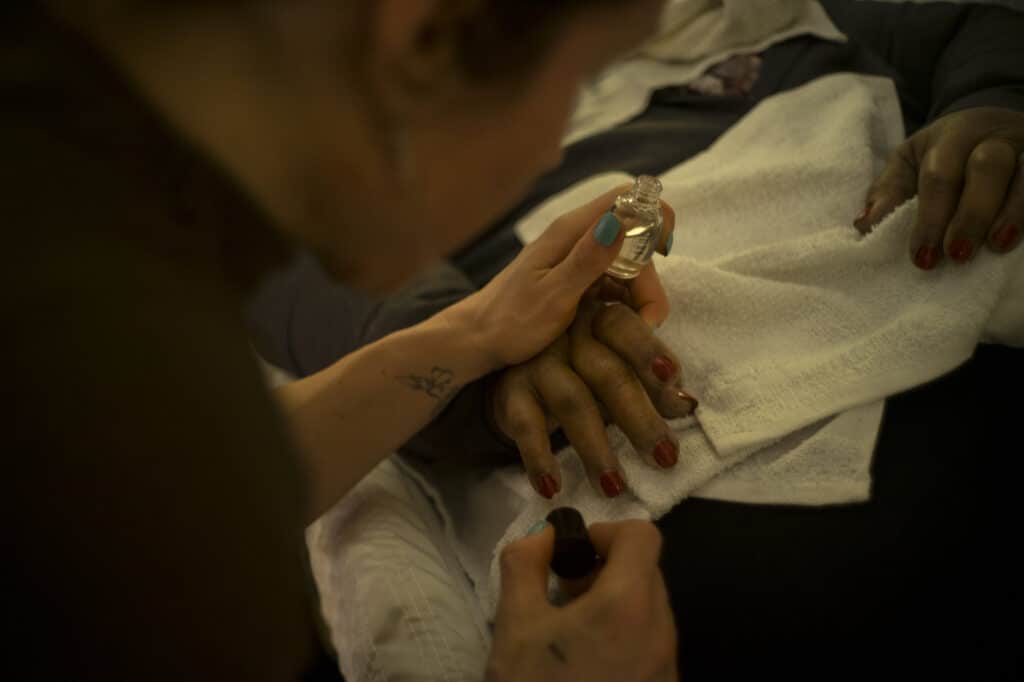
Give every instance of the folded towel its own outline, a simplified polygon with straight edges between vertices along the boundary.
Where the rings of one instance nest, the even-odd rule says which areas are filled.
[[[445,534],[443,522],[413,475],[397,459],[383,462],[306,531],[310,560],[326,622],[346,679],[366,681],[402,680],[407,682],[443,680],[474,682],[483,679],[490,636],[483,614]]]
[[[660,331],[678,352],[689,387],[703,400],[697,416],[672,423],[680,438],[680,462],[674,472],[656,471],[639,461],[618,429],[609,429],[612,446],[623,462],[632,492],[612,501],[593,493],[571,448],[559,453],[564,489],[552,503],[538,497],[518,466],[496,472],[439,472],[423,466],[413,473],[403,462],[386,463],[310,531],[310,548],[328,622],[350,679],[474,679],[486,656],[488,634],[480,624],[494,612],[499,581],[495,552],[558,504],[577,505],[589,521],[659,517],[689,494],[759,502],[828,503],[864,499],[869,493],[870,460],[884,397],[936,378],[967,358],[979,339],[1024,346],[1024,249],[1003,258],[982,252],[970,267],[920,272],[907,263],[906,245],[915,204],[902,206],[872,234],[862,238],[849,225],[861,207],[863,192],[902,133],[896,95],[889,81],[841,74],[765,101],[707,152],[661,177],[678,217],[674,254],[658,265],[675,311]],[[625,178],[608,176],[560,195],[530,215],[517,231],[529,241],[556,215]],[[476,589],[474,600],[452,560],[452,550]]]
[[[657,265],[675,310],[659,332],[678,353],[687,385],[702,401],[696,417],[672,423],[680,439],[680,462],[673,472],[657,471],[640,461],[618,429],[609,429],[610,440],[624,467],[632,493],[606,501],[592,491],[572,448],[559,453],[564,489],[552,503],[537,496],[520,470],[512,467],[473,484],[489,489],[486,498],[473,505],[461,497],[454,531],[460,555],[486,612],[493,613],[499,581],[495,549],[520,536],[554,505],[577,505],[589,521],[659,517],[688,495],[699,494],[752,501],[815,504],[861,500],[869,495],[871,455],[885,397],[930,381],[965,361],[981,339],[1024,346],[1024,249],[1003,257],[983,251],[969,267],[944,266],[927,273],[909,264],[907,247],[916,201],[900,207],[870,235],[862,236],[851,227],[865,190],[903,134],[896,92],[889,80],[844,74],[828,77],[766,100],[703,154],[661,176],[666,197],[678,214],[673,254]],[[538,208],[517,229],[527,240],[545,228],[551,216],[579,203],[583,189],[574,188]],[[509,524],[494,547],[495,526]],[[490,560],[489,576],[476,572]],[[604,176],[600,191],[617,179]],[[446,502],[460,494],[441,495]]]
[[[668,86],[688,84],[700,78],[709,67],[739,54],[753,54],[798,35],[814,35],[827,40],[844,41],[845,37],[835,27],[817,0],[670,0],[665,6],[658,34],[632,56],[611,66],[583,90],[564,141],[566,145],[615,126],[643,112],[654,90]]]

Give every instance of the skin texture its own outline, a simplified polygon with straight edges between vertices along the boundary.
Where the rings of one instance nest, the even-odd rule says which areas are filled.
[[[916,195],[920,203],[908,250],[911,259],[919,269],[933,269],[945,258],[955,265],[963,265],[971,261],[981,248],[986,247],[997,253],[1006,253],[1017,247],[1024,232],[1024,113],[989,107],[977,107],[946,115],[915,134],[895,151],[887,166],[868,192],[865,212],[854,224],[866,232],[900,204]]]
[[[579,300],[614,260],[623,239],[622,231],[614,243],[604,247],[592,234],[608,198],[604,196],[560,218],[530,248],[524,249],[512,264],[484,289],[423,322],[356,351],[322,371],[279,389],[278,394],[292,425],[294,436],[307,456],[312,488],[311,521],[324,511],[379,462],[420,430],[461,386],[504,367],[524,362],[542,352],[576,319]],[[535,305],[507,305],[503,302],[515,292]],[[655,286],[654,299],[645,305],[657,308],[664,304],[664,291]],[[603,437],[603,422],[591,427]]]
[[[336,278],[373,293],[387,293],[453,249],[516,202],[538,175],[559,162],[564,129],[581,83],[653,31],[662,2],[638,0],[578,13],[525,77],[478,83],[461,73],[452,38],[470,3],[436,0],[378,0],[366,3],[317,0],[288,3],[255,1],[246,3],[153,3],[135,11],[131,2],[55,3],[68,23],[88,35],[180,135],[215,159],[288,235],[315,251]],[[424,425],[458,387],[496,369],[529,361],[567,333],[582,299],[614,259],[623,236],[603,247],[592,232],[614,195],[609,194],[560,219],[483,290],[421,324],[384,339],[281,391],[277,396],[305,458],[312,517],[346,493],[362,475]],[[658,563],[660,538],[651,524],[628,523],[593,529],[594,541],[609,565],[577,608],[555,613],[542,596],[551,538],[537,539],[523,551],[511,550],[504,563],[510,591],[504,595],[490,668],[503,680],[604,679],[675,680],[675,629]],[[657,322],[669,313],[664,294],[652,268],[630,287],[631,302],[645,320]],[[600,660],[580,655],[586,648],[607,652]]]
[[[652,264],[626,284],[603,276],[589,289],[570,328],[539,354],[506,370],[496,384],[491,401],[493,420],[505,436],[516,443],[533,487],[544,497],[553,498],[561,488],[560,472],[550,447],[549,434],[560,427],[581,456],[595,490],[611,498],[623,493],[627,484],[623,471],[611,452],[603,424],[609,419],[623,428],[640,456],[652,466],[670,470],[677,463],[677,440],[663,419],[690,415],[698,402],[681,388],[680,363],[672,351],[655,337],[654,329],[668,316],[669,304]],[[618,187],[562,219],[596,219],[625,187]],[[659,250],[663,252],[675,225],[675,212],[663,202],[664,229]]]
[[[220,161],[287,233],[315,250],[331,272],[346,283],[373,292],[388,293],[461,244],[517,202],[537,176],[560,162],[562,136],[581,83],[653,32],[661,1],[647,0],[609,5],[577,14],[528,74],[480,83],[463,75],[452,44],[456,26],[472,3],[432,0],[387,0],[346,3],[321,0],[292,3],[152,3],[158,9],[136,14],[108,9],[119,3],[94,3],[91,13],[79,3],[65,3],[68,18],[93,36],[175,128]],[[347,45],[361,46],[356,56],[345,51]]]
[[[589,590],[564,607],[553,607],[547,600],[548,567],[554,548],[554,533],[550,526],[538,533],[506,546],[501,556],[502,581],[498,614],[495,626],[495,644],[485,680],[491,682],[568,679],[605,681],[668,682],[678,680],[675,639],[669,639],[675,628],[664,582],[658,567],[661,544],[660,532],[647,521],[592,524],[587,531],[604,564]]]

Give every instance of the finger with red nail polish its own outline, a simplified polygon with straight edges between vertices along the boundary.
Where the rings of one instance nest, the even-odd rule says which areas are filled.
[[[669,358],[665,356],[658,356],[652,363],[651,367],[654,374],[659,380],[666,383],[672,380],[676,373],[677,369],[674,362]]]
[[[995,231],[990,239],[990,243],[994,250],[1000,253],[1005,253],[1013,249],[1017,244],[1020,232],[1016,225],[1011,224],[1007,224],[1002,226],[999,230]]]
[[[611,498],[615,498],[621,495],[627,489],[621,473],[615,470],[604,472],[600,477],[600,486],[606,497]]]
[[[556,479],[550,474],[544,473],[535,477],[534,482],[534,487],[541,496],[547,499],[552,499],[560,490],[560,485]]]
[[[654,447],[653,458],[660,467],[666,469],[675,466],[678,460],[678,446],[671,440],[667,439],[663,439]]]
[[[967,239],[962,238],[956,240],[951,243],[948,252],[950,259],[954,262],[961,265],[967,263],[973,255],[974,251],[973,243]]]
[[[941,257],[939,251],[935,246],[925,245],[919,248],[914,259],[914,263],[919,269],[927,271],[933,270],[938,264]]]

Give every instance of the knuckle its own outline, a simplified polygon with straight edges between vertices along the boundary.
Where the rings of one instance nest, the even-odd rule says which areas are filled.
[[[531,395],[532,391],[528,376],[519,367],[517,373],[513,374],[510,372],[500,378],[494,389],[493,396],[494,405],[498,411],[510,413],[517,410],[517,406],[521,406],[523,401]]]
[[[600,390],[607,395],[619,395],[635,389],[640,390],[639,381],[632,371],[620,363],[605,362],[596,370],[594,380]]]
[[[620,303],[606,306],[596,314],[596,319],[604,324],[613,325],[620,324],[626,322],[636,315],[628,306]]]
[[[507,412],[510,399],[513,393],[512,385],[503,380],[495,385],[492,395],[492,400],[496,413],[502,414]]]
[[[554,345],[551,345],[542,350],[539,354],[529,361],[530,365],[529,374],[535,385],[539,382],[538,377],[546,376],[552,373],[557,373],[560,369],[566,365],[567,352],[563,353],[563,349]]]
[[[558,232],[562,232],[572,227],[573,220],[571,214],[562,214],[555,218],[550,224],[548,229]]]
[[[587,381],[592,377],[595,368],[599,366],[601,362],[601,355],[593,343],[578,342],[573,344],[570,353],[570,362],[574,370]]]
[[[927,193],[941,195],[952,195],[957,191],[959,184],[957,178],[950,172],[945,169],[936,167],[932,165],[924,168],[921,173],[919,181],[922,191]]]
[[[887,164],[909,164],[913,162],[914,154],[912,138],[905,141],[895,148],[889,155],[887,159]]]
[[[568,345],[567,357],[570,361],[570,366],[575,360],[592,362],[595,357],[598,353],[599,345],[593,337],[583,329],[578,332],[573,334]]]
[[[605,624],[613,624],[618,628],[624,620],[632,617],[632,613],[636,610],[635,600],[630,590],[620,583],[605,584],[599,594],[594,594],[590,602],[593,608],[593,619],[597,622]]]
[[[517,543],[509,543],[501,550],[500,557],[500,568],[503,576],[514,572],[520,563],[521,564],[526,554],[526,550]]]
[[[652,611],[649,596],[645,590],[632,590],[621,588],[613,593],[614,601],[610,601],[606,606],[605,615],[624,632],[644,632],[650,629]]]
[[[647,521],[635,520],[627,522],[629,525],[629,531],[636,538],[660,553],[663,542],[663,537],[659,529],[654,524]]]
[[[542,380],[553,376],[557,376],[565,364],[559,353],[557,348],[549,346],[537,356],[530,361],[530,373],[533,378],[535,385]]]
[[[525,371],[522,365],[506,370],[498,379],[494,386],[494,394],[496,402],[506,402],[511,397],[517,395],[522,391],[524,385]]]
[[[974,171],[985,174],[993,173],[1006,167],[1007,157],[1005,151],[1000,145],[992,144],[984,144],[974,148],[967,162]]]
[[[621,332],[625,325],[629,324],[636,315],[629,307],[623,304],[614,304],[605,307],[596,314],[593,323],[593,329],[596,336],[601,339],[614,339]]]
[[[585,400],[586,396],[581,395],[580,392],[570,387],[562,385],[550,391],[546,401],[550,410],[558,416],[560,420],[571,419],[585,411]]]
[[[993,151],[991,146],[977,146],[967,162],[976,172],[987,173],[994,171],[1002,166],[998,155]]]
[[[595,239],[589,239],[576,244],[568,254],[560,267],[571,273],[589,270],[592,263],[605,257]],[[555,294],[562,306],[569,303],[574,307],[578,304],[579,296],[570,293],[568,289],[562,288]]]
[[[589,312],[582,312],[578,310],[573,320],[571,330],[567,335],[568,343],[565,345],[570,348],[574,346],[592,346],[595,342],[593,326],[594,314]]]
[[[874,200],[883,195],[901,196],[908,191],[907,184],[908,175],[912,174],[916,176],[917,164],[915,160],[913,147],[908,141],[892,152],[887,159],[881,172],[875,179],[868,191],[867,195],[869,199]]]
[[[513,437],[517,440],[521,439],[533,429],[532,421],[520,410],[509,410],[504,415],[502,426],[509,436]]]

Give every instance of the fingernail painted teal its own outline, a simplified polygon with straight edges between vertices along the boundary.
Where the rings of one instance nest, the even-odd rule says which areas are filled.
[[[612,245],[615,241],[621,229],[620,221],[610,212],[603,215],[599,221],[594,231],[595,238],[601,245],[606,247]]]
[[[542,519],[533,525],[527,532],[527,536],[531,536],[541,532],[549,525],[547,520]]]
[[[666,243],[666,256],[671,253],[674,241],[674,232],[670,233],[670,234]]]

